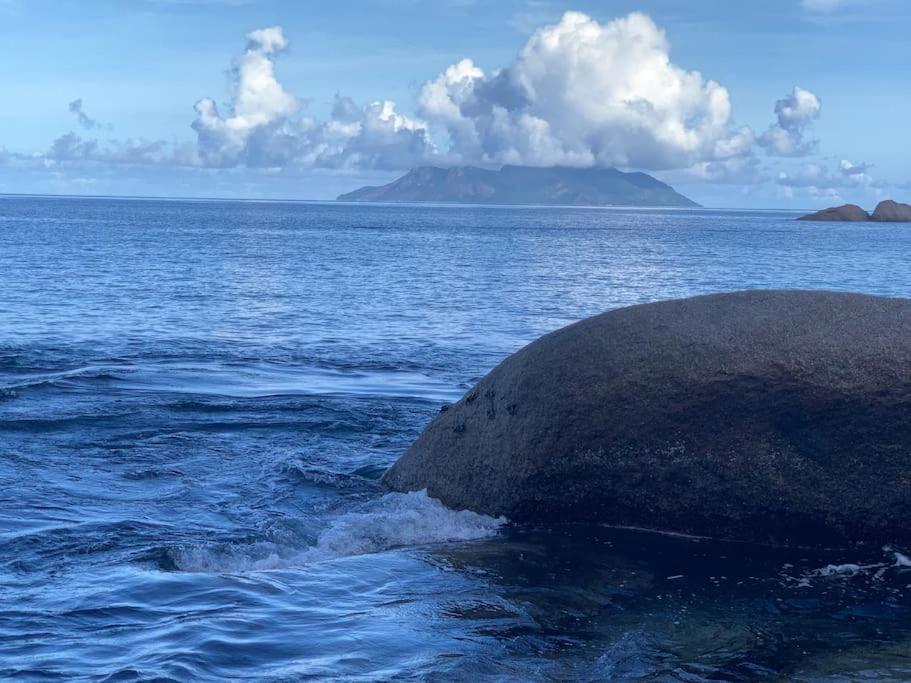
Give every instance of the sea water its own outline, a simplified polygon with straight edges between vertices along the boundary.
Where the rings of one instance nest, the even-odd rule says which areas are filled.
[[[911,297],[911,225],[798,223],[790,213],[758,212],[362,205],[0,197],[0,678],[34,680],[296,680],[300,678],[474,680],[905,680],[911,678],[911,570],[905,548],[876,546],[844,553],[813,554],[599,528],[520,528],[473,512],[452,512],[423,493],[388,493],[378,479],[438,411],[509,354],[545,332],[610,308],[678,296],[750,288],[836,289]]]

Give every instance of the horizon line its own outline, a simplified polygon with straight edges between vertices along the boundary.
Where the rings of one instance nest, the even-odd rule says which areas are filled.
[[[687,211],[742,211],[798,213],[804,211],[817,211],[820,209],[811,207],[797,208],[722,207],[716,206],[682,207],[640,206],[607,205],[603,206],[587,205],[512,204],[479,204],[452,202],[348,202],[335,199],[258,198],[254,197],[209,197],[146,195],[105,195],[46,193],[28,193],[0,192],[0,198],[66,199],[85,200],[98,199],[128,201],[146,200],[151,201],[202,202],[273,203],[298,203],[379,206],[423,206],[493,208],[542,208],[585,209],[656,210]]]

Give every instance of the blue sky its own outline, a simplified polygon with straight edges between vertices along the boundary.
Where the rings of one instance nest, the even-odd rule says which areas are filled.
[[[338,0],[334,3],[242,0],[0,0],[0,37],[9,57],[0,63],[0,192],[320,199],[369,183],[385,182],[418,163],[614,165],[654,173],[698,201],[714,206],[815,207],[850,200],[870,207],[881,197],[911,198],[911,168],[906,161],[911,117],[911,4],[900,0],[641,1],[459,0]]]

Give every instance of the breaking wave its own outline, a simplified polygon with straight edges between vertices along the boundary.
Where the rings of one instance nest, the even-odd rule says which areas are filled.
[[[376,553],[400,547],[416,546],[450,542],[478,540],[494,536],[508,520],[482,515],[468,510],[454,511],[444,506],[439,500],[429,497],[425,491],[404,493],[389,493],[357,510],[337,517],[318,536],[314,544],[302,550],[270,543],[222,545],[202,545],[173,549],[170,554],[177,567],[185,571],[233,573],[291,568],[343,557]]]

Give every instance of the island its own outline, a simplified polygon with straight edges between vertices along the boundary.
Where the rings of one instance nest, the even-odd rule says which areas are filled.
[[[797,220],[808,221],[865,222],[869,221],[878,222],[911,222],[911,205],[897,202],[893,200],[884,200],[879,203],[871,215],[859,206],[851,204],[828,208],[814,213],[799,217]]]
[[[387,185],[362,188],[339,196],[336,201],[351,202],[426,202],[518,205],[612,206],[696,208],[700,205],[675,191],[672,187],[643,172],[625,172],[612,168],[531,167],[507,165],[497,170],[470,166],[444,168],[432,166],[417,167]]]

